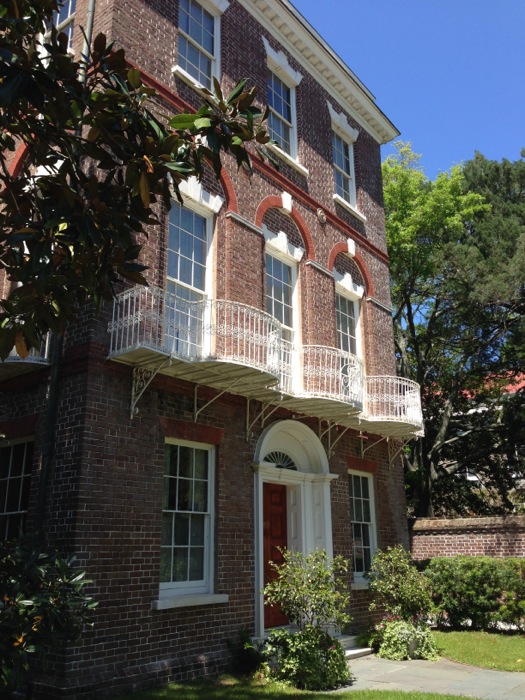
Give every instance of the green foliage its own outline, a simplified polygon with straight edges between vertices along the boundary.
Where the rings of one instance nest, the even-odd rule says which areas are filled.
[[[84,626],[90,622],[92,612],[97,604],[82,591],[87,583],[84,572],[74,568],[72,558],[65,559],[55,552],[41,552],[33,550],[29,543],[22,541],[0,542],[0,647],[0,688],[14,688],[28,668],[30,654],[43,658],[45,651],[77,638]]]
[[[474,629],[488,629],[497,622],[500,606],[506,586],[505,573],[506,567],[501,560],[484,557],[457,556],[453,557],[436,557],[431,560],[425,572],[430,582],[440,624],[446,623],[454,628],[469,625]]]
[[[264,589],[265,603],[269,605],[279,605],[284,615],[302,631],[312,627],[319,629],[331,626],[341,629],[351,620],[346,611],[349,602],[348,587],[342,577],[348,570],[349,563],[341,555],[330,560],[324,550],[315,550],[309,554],[283,549],[283,561],[282,565],[271,564],[278,574],[276,579],[266,585]]]
[[[338,687],[348,680],[349,672],[342,646],[325,629],[331,627],[342,628],[351,620],[346,611],[349,599],[346,584],[342,577],[348,570],[349,562],[340,556],[330,560],[324,550],[316,550],[307,555],[284,549],[282,565],[273,565],[279,576],[264,587],[265,604],[280,606],[283,613],[300,630],[294,633],[282,628],[272,631],[265,649],[273,675],[278,678],[293,683],[296,687],[314,690]]]
[[[525,558],[509,558],[504,560],[499,564],[504,568],[503,575],[505,587],[498,613],[498,617],[499,621],[510,624],[525,633]]]
[[[377,552],[372,561],[370,570],[366,575],[370,583],[370,590],[374,598],[370,606],[371,610],[380,608],[391,616],[396,616],[408,622],[429,617],[433,608],[429,585],[425,575],[419,572],[413,562],[411,556],[401,545]]]
[[[417,516],[488,514],[510,512],[514,505],[509,497],[514,480],[525,474],[525,465],[516,448],[523,444],[523,427],[517,433],[507,428],[514,411],[502,412],[502,397],[512,377],[522,369],[525,343],[525,290],[523,279],[525,240],[525,165],[524,161],[495,163],[478,155],[463,167],[455,167],[431,181],[426,178],[409,144],[397,143],[398,152],[384,161],[383,170],[387,238],[390,255],[394,329],[399,375],[416,380],[421,386],[425,435],[404,453],[410,507]],[[477,474],[478,480],[466,480],[466,473]]]
[[[239,167],[252,168],[245,144],[250,141],[261,158],[268,154],[264,145],[271,141],[264,126],[266,114],[254,105],[255,89],[247,89],[245,79],[226,97],[216,81],[213,92],[203,91],[203,105],[196,114],[162,117],[160,100],[136,68],[129,68],[123,51],[106,42],[104,35],[97,36],[86,59],[77,60],[67,52],[67,38],[53,28],[42,47],[41,42],[57,4],[56,0],[19,0],[2,5],[0,15],[0,262],[13,288],[0,305],[0,358],[5,358],[14,346],[22,357],[49,331],[61,334],[79,306],[91,299],[97,307],[103,299],[111,299],[115,282],[124,279],[144,285],[144,267],[139,260],[141,235],[147,235],[148,226],[158,223],[155,212],[159,199],[169,208],[172,195],[180,197],[178,185],[191,176],[202,177],[207,159],[218,177],[221,170],[221,153],[230,153]],[[8,170],[12,159],[21,146],[25,154],[17,173]]]
[[[350,674],[344,650],[340,643],[324,631],[313,626],[309,626],[296,633],[283,629],[272,631],[266,646],[266,653],[270,661],[273,677],[291,683],[300,689],[313,690],[323,690],[336,688],[348,682],[350,678]]]
[[[421,623],[415,623],[402,619],[387,618],[376,626],[372,635],[371,642],[380,657],[394,660],[415,659],[436,660],[440,657],[428,625]]]
[[[523,672],[525,668],[525,636],[521,634],[494,632],[466,631],[447,631],[434,631],[433,636],[442,657],[465,664],[470,664],[475,666],[503,671]]]
[[[265,655],[263,650],[264,642],[256,642],[252,641],[251,636],[245,628],[239,631],[239,638],[237,642],[227,641],[232,657],[231,669],[233,674],[244,676],[251,676],[257,672],[263,664],[265,659]]]

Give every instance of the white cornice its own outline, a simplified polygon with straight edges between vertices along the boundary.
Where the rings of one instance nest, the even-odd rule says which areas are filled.
[[[288,0],[238,0],[288,51],[291,55],[313,75],[335,101],[381,144],[386,143],[398,136],[399,132],[378,107],[372,94]]]

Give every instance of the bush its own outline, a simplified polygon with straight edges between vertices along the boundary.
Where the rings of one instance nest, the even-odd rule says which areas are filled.
[[[296,633],[283,629],[274,630],[270,635],[266,650],[274,676],[278,679],[291,683],[298,688],[315,691],[336,688],[348,682],[350,678],[350,673],[342,645],[327,633],[310,625]]]
[[[504,570],[503,575],[505,583],[505,588],[498,614],[498,620],[517,627],[521,631],[525,631],[525,559],[510,558],[501,561],[501,565]]]
[[[330,560],[324,550],[315,550],[307,555],[282,549],[283,561],[281,565],[271,564],[278,573],[278,577],[264,587],[265,605],[279,605],[284,615],[302,631],[309,627],[324,628],[331,626],[341,630],[351,619],[346,610],[349,600],[346,584],[340,576],[348,571],[348,561],[339,556]]]
[[[37,552],[24,540],[0,543],[0,688],[6,692],[17,687],[29,668],[29,655],[34,655],[42,659],[46,649],[52,649],[65,642],[78,638],[84,624],[89,621],[91,612],[97,604],[82,592],[86,584],[85,573],[74,568],[72,558],[65,559],[55,552]]]
[[[338,687],[348,681],[350,676],[344,650],[339,642],[328,633],[327,627],[343,628],[351,620],[346,611],[349,600],[345,583],[341,577],[348,569],[348,562],[340,556],[330,560],[324,551],[316,550],[307,555],[282,549],[283,562],[280,566],[274,565],[279,576],[264,588],[265,603],[269,605],[280,605],[283,614],[300,629],[295,633],[285,629],[278,629],[271,632],[265,649],[272,675],[279,679],[292,683],[299,688],[320,690]]]
[[[398,617],[409,622],[422,618],[428,618],[432,611],[433,607],[429,584],[424,574],[419,572],[412,561],[411,555],[400,545],[382,551],[378,551],[372,561],[370,570],[366,575],[370,583],[370,589],[374,599],[370,606],[370,610],[382,608],[388,615]]]
[[[378,656],[394,660],[415,659],[438,660],[438,652],[428,625],[421,623],[413,623],[403,619],[386,618],[383,622],[375,627],[371,640],[374,647],[378,652]]]
[[[455,556],[450,558],[436,557],[431,560],[425,573],[430,582],[433,597],[437,610],[438,624],[447,624],[455,629],[466,625],[473,629],[488,629],[498,621],[501,602],[504,598],[505,583],[505,568],[500,560],[484,557]]]

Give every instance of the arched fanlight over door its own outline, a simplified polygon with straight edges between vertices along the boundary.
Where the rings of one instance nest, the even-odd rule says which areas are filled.
[[[270,463],[274,463],[277,468],[281,468],[293,470],[297,471],[297,467],[293,461],[285,452],[279,451],[272,451],[266,455],[264,461]]]

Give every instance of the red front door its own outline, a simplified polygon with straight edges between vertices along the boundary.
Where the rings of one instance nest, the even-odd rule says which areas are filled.
[[[264,482],[263,488],[264,545],[263,549],[264,563],[264,584],[276,578],[276,571],[269,566],[269,562],[282,563],[283,558],[278,548],[283,548],[287,546],[286,486]],[[265,628],[269,628],[287,624],[288,620],[282,613],[279,606],[264,606],[264,620]]]

